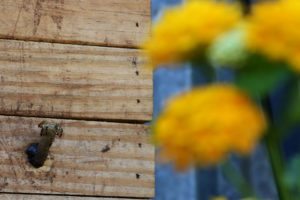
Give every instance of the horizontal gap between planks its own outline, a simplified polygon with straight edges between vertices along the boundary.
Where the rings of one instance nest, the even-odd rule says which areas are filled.
[[[54,39],[56,40],[46,39],[35,39],[37,40],[26,38],[27,37],[21,38],[15,38],[11,36],[8,36],[0,35],[0,39],[7,40],[24,41],[42,43],[47,43],[60,44],[77,45],[88,46],[103,47],[112,48],[131,49],[140,49],[139,47],[122,45],[107,45],[104,43],[98,43],[86,42],[74,41],[60,40]]]
[[[40,196],[49,196],[56,197],[54,196],[61,197],[75,197],[92,198],[97,198],[114,199],[118,199],[116,198],[123,199],[151,199],[147,197],[132,197],[114,196],[101,196],[83,195],[77,195],[61,194],[57,194],[39,193],[25,193],[7,192],[0,192],[0,197],[2,193],[3,194],[8,194],[23,195]]]
[[[0,116],[15,117],[33,118],[50,119],[54,119],[71,120],[83,121],[98,122],[116,123],[125,124],[146,124],[146,125],[150,123],[149,121],[138,120],[134,120],[116,119],[109,120],[103,119],[99,119],[81,118],[83,117],[78,118],[74,117],[70,118],[60,117],[42,116],[37,115],[35,116],[30,116],[18,114],[10,115],[12,114],[0,114]]]

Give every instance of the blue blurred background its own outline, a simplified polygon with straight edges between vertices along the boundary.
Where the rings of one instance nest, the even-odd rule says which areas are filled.
[[[223,176],[219,167],[200,170],[192,169],[184,173],[175,172],[172,165],[162,165],[157,162],[156,171],[156,200],[206,200],[216,196],[225,196],[231,200],[235,200],[240,199],[238,192],[229,184]],[[204,84],[207,80],[202,76],[201,69],[189,65],[185,65],[180,68],[172,69],[161,68],[154,72],[154,119],[163,107],[166,100],[171,96],[187,90],[196,85]],[[246,178],[255,190],[263,198],[267,199],[278,200],[277,195],[265,147],[261,146],[249,157],[245,158],[232,157],[232,162],[235,166]],[[166,8],[183,2],[180,0],[152,0],[152,17],[153,23],[160,18]],[[294,133],[284,145],[287,157],[298,148],[299,139]],[[234,75],[232,71],[221,70],[217,72],[218,81],[222,82],[231,81]],[[281,90],[278,94],[273,97],[273,103],[276,108],[277,99],[283,94]]]

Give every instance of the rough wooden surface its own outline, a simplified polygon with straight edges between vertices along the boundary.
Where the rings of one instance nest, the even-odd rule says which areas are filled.
[[[13,115],[43,117],[93,119],[102,119],[112,121],[121,120],[148,121],[152,119],[152,100],[153,94],[152,90],[153,84],[151,71],[143,67],[143,60],[140,56],[140,50],[74,45],[45,43],[8,40],[0,40],[0,114]]]
[[[39,118],[29,118],[0,116],[0,192],[27,193],[62,194],[102,196],[127,197],[154,197],[154,148],[149,140],[148,130],[146,125],[125,124],[68,120],[59,120],[54,119],[48,121],[61,123],[64,130],[64,134],[62,138],[57,138],[50,149],[50,154],[43,167],[36,169],[31,166],[28,162],[24,152],[30,144],[39,141],[39,129],[36,125],[43,120]]]
[[[62,196],[38,195],[34,195],[16,194],[1,194],[0,192],[0,199],[3,200],[132,200],[134,199],[120,198],[110,198],[92,197],[85,197],[67,196]],[[134,200],[139,200],[135,198]]]
[[[7,38],[33,40],[52,41],[68,43],[79,43],[111,46],[132,47],[136,47],[145,37],[148,33],[151,17],[151,11],[150,0],[1,0],[0,7],[0,34],[2,38]]]

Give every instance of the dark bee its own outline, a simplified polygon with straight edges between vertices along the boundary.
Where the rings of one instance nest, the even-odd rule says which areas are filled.
[[[39,123],[38,127],[41,128],[41,133],[40,131],[41,138],[40,142],[31,144],[26,150],[26,154],[28,155],[28,160],[34,167],[38,168],[42,166],[47,158],[49,151],[50,148],[54,140],[56,135],[60,137],[62,136],[63,132],[63,130],[59,124],[51,124],[45,120],[40,123]]]

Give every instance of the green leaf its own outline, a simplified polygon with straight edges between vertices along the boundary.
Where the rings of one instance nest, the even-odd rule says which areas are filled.
[[[278,62],[272,62],[268,60],[261,56],[255,55],[251,55],[245,67],[238,70],[236,74],[236,82],[237,86],[244,90],[254,97],[259,97],[263,98],[267,95],[274,89],[277,87],[280,82],[288,78],[292,74],[288,67],[284,63]]]

